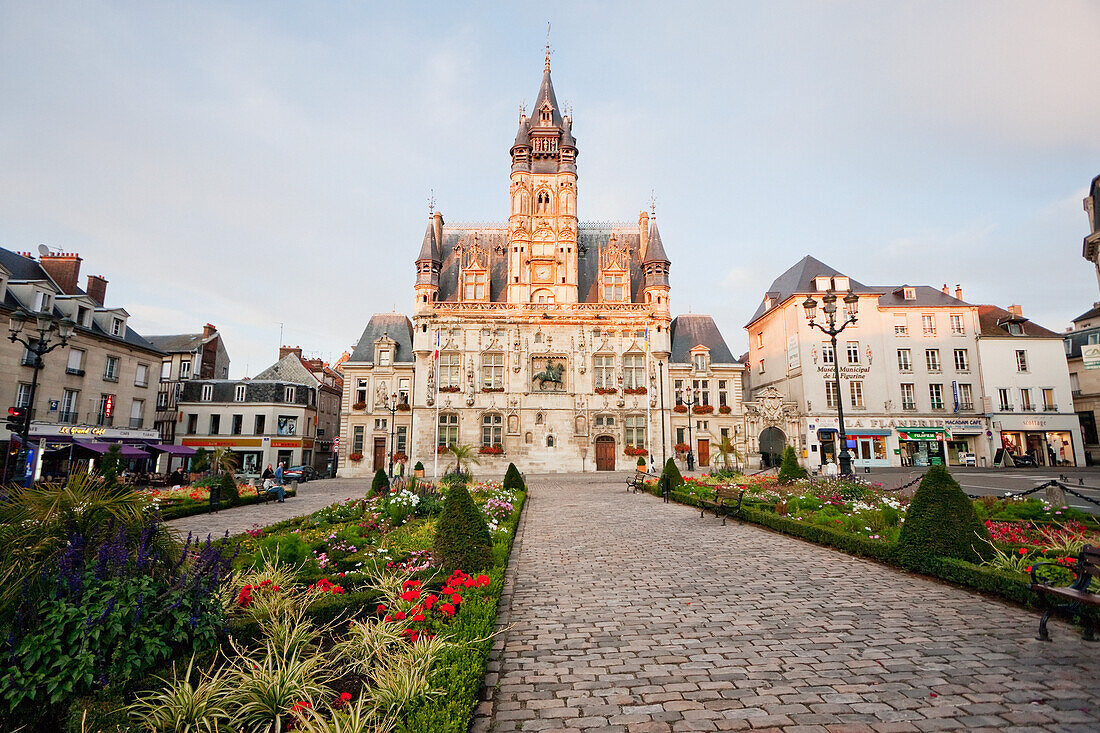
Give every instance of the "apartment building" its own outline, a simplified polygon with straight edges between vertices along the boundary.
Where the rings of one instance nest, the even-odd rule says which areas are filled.
[[[181,417],[176,405],[182,393],[184,383],[193,379],[228,379],[230,359],[222,338],[214,325],[207,323],[199,333],[148,336],[147,340],[166,355],[158,366],[159,378],[155,409],[155,426],[163,443],[175,443],[177,427]]]

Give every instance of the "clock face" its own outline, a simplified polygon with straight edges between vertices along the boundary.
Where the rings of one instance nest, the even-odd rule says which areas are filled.
[[[553,278],[553,269],[551,264],[547,263],[538,263],[533,266],[533,279],[538,282],[552,282]]]

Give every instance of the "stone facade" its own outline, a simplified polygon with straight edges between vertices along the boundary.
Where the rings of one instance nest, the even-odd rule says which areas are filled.
[[[415,304],[412,320],[398,314],[375,314],[349,360],[345,362],[344,441],[341,447],[341,475],[361,475],[375,470],[375,456],[405,444],[395,434],[404,427],[410,465],[422,460],[429,476],[451,468],[446,456],[436,457],[440,446],[457,443],[479,448],[480,474],[501,475],[511,461],[527,473],[631,469],[639,452],[672,455],[672,371],[690,372],[687,350],[696,345],[722,354],[707,365],[705,378],[724,381],[731,411],[706,428],[707,440],[731,429],[740,416],[741,370],[707,315],[704,343],[691,342],[693,329],[684,329],[682,365],[675,356],[668,276],[670,265],[652,212],[641,212],[636,222],[586,223],[578,220],[577,145],[572,133],[572,115],[563,114],[557,102],[547,61],[531,116],[521,115],[511,155],[508,221],[495,224],[447,224],[439,211],[431,213],[416,265]],[[409,384],[408,409],[391,414],[386,399],[396,385]]]

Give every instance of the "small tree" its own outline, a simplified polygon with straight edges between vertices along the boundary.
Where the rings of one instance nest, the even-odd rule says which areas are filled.
[[[208,470],[210,463],[208,451],[204,448],[200,447],[195,452],[190,461],[190,471],[194,473],[201,473]]]
[[[720,441],[716,448],[718,461],[722,464],[724,471],[733,471],[733,463],[735,459],[739,460],[740,456],[731,437],[727,435],[721,437]]]
[[[220,473],[227,472],[231,473],[236,470],[238,462],[237,454],[229,448],[223,447],[219,447],[212,452],[210,463],[216,473]]]
[[[99,474],[109,483],[114,483],[121,472],[123,468],[124,459],[121,454],[121,447],[117,444],[113,444],[103,456],[100,460],[99,469]]]
[[[382,468],[377,470],[372,483],[371,492],[373,494],[378,494],[383,493],[388,490],[390,486],[387,474]]]
[[[451,454],[455,461],[455,473],[468,473],[470,464],[479,465],[480,461],[475,454],[474,446],[468,445],[451,444],[447,446],[447,452]]]
[[[924,568],[934,557],[949,557],[977,563],[983,560],[977,548],[989,547],[991,542],[989,531],[978,517],[971,502],[944,466],[931,466],[924,476],[909,506],[897,543],[896,558],[901,564],[916,569]]]
[[[415,464],[414,467],[414,471],[421,471],[421,472],[425,470],[422,462],[418,460]]]
[[[489,566],[492,561],[492,543],[485,517],[470,496],[464,482],[454,482],[448,490],[442,514],[437,525],[433,548],[437,560],[447,572],[459,569],[469,573],[474,573]]]
[[[240,503],[240,498],[236,481],[232,472],[221,473],[219,480],[220,490],[220,501],[228,505],[235,505]]]
[[[503,482],[503,487],[507,489],[520,491],[525,490],[525,485],[520,473],[513,463],[509,463]]]
[[[781,483],[791,483],[796,480],[806,478],[807,474],[805,469],[799,465],[797,456],[793,447],[788,445],[784,451],[780,468],[777,479]]]
[[[662,477],[669,476],[669,484],[670,490],[675,490],[683,485],[684,483],[681,473],[675,463],[674,459],[670,457],[666,462],[664,469],[662,473]]]

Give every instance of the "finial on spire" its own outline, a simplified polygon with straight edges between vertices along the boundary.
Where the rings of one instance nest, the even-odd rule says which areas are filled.
[[[433,216],[434,212],[435,199],[434,196],[434,188],[430,189],[430,193],[428,202],[429,204],[429,217]]]
[[[651,218],[655,218],[656,216],[655,210],[657,201],[654,190],[651,188],[650,204],[651,214]]]
[[[550,70],[550,56],[551,52],[550,39],[550,33],[551,25],[548,21],[547,28],[547,34],[545,52],[545,63],[544,70],[549,73]]]

